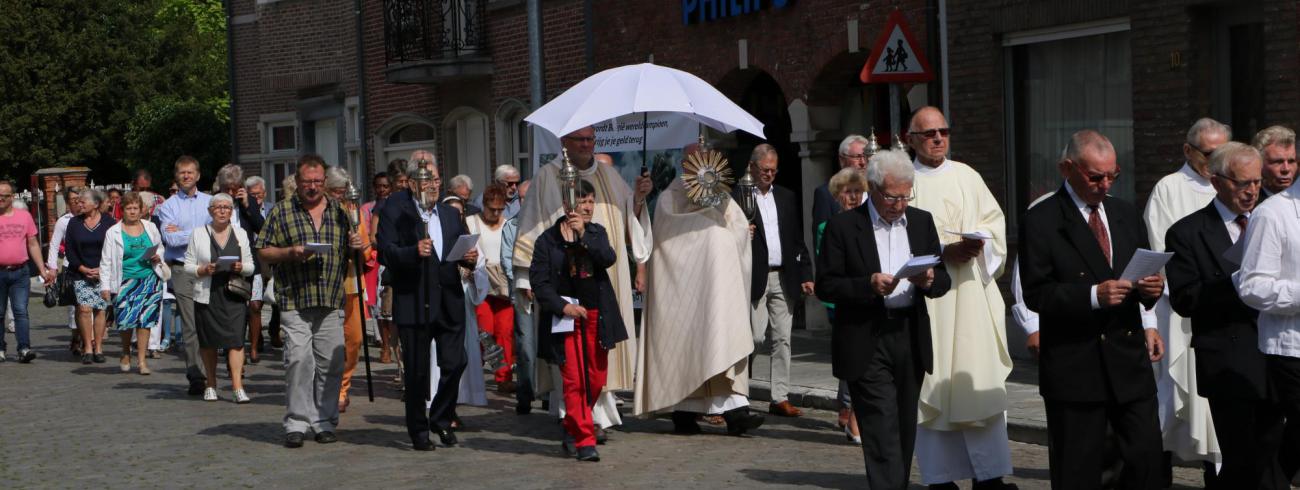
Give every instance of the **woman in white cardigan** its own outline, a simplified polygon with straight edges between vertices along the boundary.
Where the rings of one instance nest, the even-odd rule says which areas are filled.
[[[186,271],[197,276],[193,290],[196,330],[207,377],[204,401],[217,401],[216,376],[217,349],[226,349],[236,404],[250,402],[242,384],[243,353],[248,297],[246,288],[243,294],[234,293],[228,285],[240,278],[250,277],[254,270],[249,240],[243,228],[230,225],[235,203],[230,195],[221,193],[212,197],[209,206],[211,225],[194,229],[185,255],[184,266]],[[231,257],[230,262],[221,261],[221,257]]]
[[[169,279],[170,272],[161,262],[160,254],[157,249],[151,254],[150,249],[161,244],[161,235],[153,223],[143,219],[143,202],[139,193],[131,192],[122,197],[123,220],[113,225],[106,231],[100,259],[100,296],[115,307],[115,327],[122,340],[121,370],[129,373],[132,335],[136,337],[139,374],[150,375],[146,359],[150,334],[149,330],[157,325],[161,317],[162,284]]]

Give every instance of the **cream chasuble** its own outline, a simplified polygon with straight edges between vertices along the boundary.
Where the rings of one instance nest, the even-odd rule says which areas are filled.
[[[748,222],[738,205],[729,197],[718,207],[702,208],[689,202],[680,179],[676,179],[659,197],[655,211],[654,252],[648,267],[647,299],[640,346],[634,414],[639,416],[669,409],[686,400],[697,401],[690,410],[719,411],[734,405],[735,395],[748,397],[748,357],[753,350],[749,305],[751,254]]]
[[[1207,399],[1196,395],[1195,354],[1191,347],[1191,321],[1180,316],[1171,309],[1167,289],[1154,309],[1158,328],[1166,347],[1165,357],[1157,364],[1156,372],[1161,425],[1165,449],[1173,452],[1186,461],[1203,460],[1219,462],[1220,454]],[[1144,211],[1144,215],[1152,250],[1165,251],[1165,236],[1169,228],[1179,220],[1210,204],[1216,193],[1208,180],[1198,174],[1187,163],[1177,171],[1162,178],[1153,189]]]
[[[609,351],[607,382],[604,391],[631,390],[633,385],[637,339],[635,335],[632,296],[632,277],[627,259],[628,239],[630,235],[633,258],[638,263],[644,263],[649,258],[651,238],[649,210],[643,209],[640,217],[634,216],[633,192],[616,170],[594,163],[589,169],[579,171],[581,178],[595,187],[595,208],[592,221],[605,227],[617,258],[616,263],[607,269],[628,334],[628,339]],[[539,168],[518,215],[519,227],[513,258],[517,288],[531,288],[528,275],[535,239],[564,214],[558,175],[562,162],[558,159]],[[539,373],[547,372],[539,364]],[[538,376],[540,382],[550,377]]]

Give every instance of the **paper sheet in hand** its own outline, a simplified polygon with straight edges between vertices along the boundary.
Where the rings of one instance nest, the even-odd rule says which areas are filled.
[[[901,267],[894,275],[895,278],[904,279],[912,277],[921,274],[934,267],[940,263],[940,258],[936,255],[929,255],[925,256],[914,257]]]
[[[479,238],[479,234],[472,234],[468,235],[461,235],[457,240],[452,249],[443,260],[450,261],[457,261],[463,259],[468,252],[476,246]]]
[[[956,232],[958,231],[947,230],[946,233],[960,236],[963,238],[973,240],[992,240],[993,236],[986,231],[981,230],[970,232]]]
[[[232,270],[233,264],[240,261],[240,256],[219,256],[215,263],[218,271],[227,271]]]
[[[559,315],[552,318],[551,333],[569,333],[575,331],[575,322],[573,318],[566,315]],[[578,300],[574,298],[563,296],[560,297],[570,304],[578,304]]]
[[[1146,249],[1137,249],[1121,275],[1120,279],[1135,282],[1145,277],[1157,274],[1173,256],[1173,252],[1156,252]]]
[[[157,253],[159,246],[158,244],[154,244],[146,249],[142,255],[142,259],[147,261],[152,259]]]
[[[305,249],[314,253],[319,254],[324,254],[332,252],[334,248],[332,244],[324,243],[311,242],[307,242],[304,246]]]

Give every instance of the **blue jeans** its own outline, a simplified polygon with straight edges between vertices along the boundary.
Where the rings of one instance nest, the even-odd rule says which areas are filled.
[[[163,345],[179,345],[181,342],[181,336],[180,321],[175,299],[165,299],[163,303],[161,314],[163,331],[161,341]]]
[[[13,310],[17,347],[19,351],[30,348],[30,340],[28,308],[30,289],[30,280],[27,267],[21,267],[14,270],[0,270],[0,326],[3,322],[7,305]],[[0,331],[0,354],[6,350],[5,331]]]

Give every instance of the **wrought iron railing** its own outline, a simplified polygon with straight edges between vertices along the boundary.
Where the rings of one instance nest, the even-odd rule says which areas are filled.
[[[486,33],[484,27],[487,0],[384,0],[384,7],[386,63],[390,64],[441,58],[451,58],[482,53],[486,46]]]

